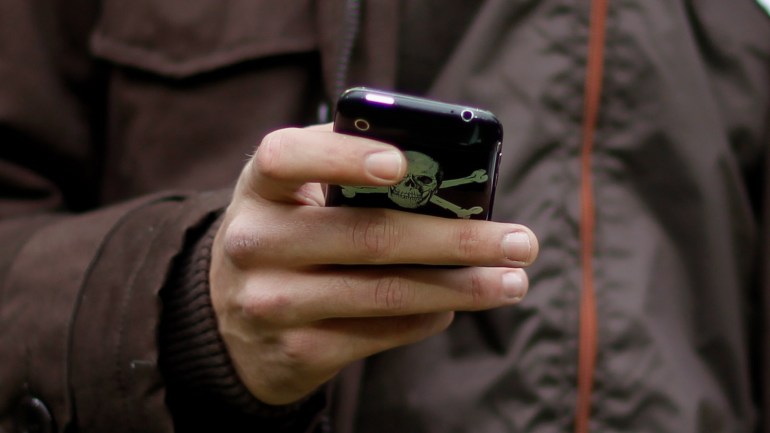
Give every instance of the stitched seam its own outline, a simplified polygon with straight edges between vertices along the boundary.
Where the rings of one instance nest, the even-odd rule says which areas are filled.
[[[91,48],[96,56],[124,65],[147,70],[177,78],[190,76],[230,65],[255,59],[272,57],[295,53],[299,54],[312,52],[318,48],[316,41],[312,40],[302,40],[298,42],[286,43],[269,50],[260,49],[259,43],[241,44],[224,46],[205,55],[175,58],[162,51],[149,49],[145,47],[130,44],[101,35],[95,35],[91,41]]]
[[[113,351],[115,364],[114,369],[115,379],[117,383],[117,389],[121,396],[121,401],[124,415],[130,413],[130,408],[128,405],[128,386],[125,374],[121,366],[121,362],[123,358],[124,342],[124,335],[126,320],[126,316],[135,291],[137,278],[141,270],[145,268],[147,262],[151,254],[145,254],[143,258],[133,270],[127,283],[127,289],[120,305],[118,312],[120,319],[118,325],[117,334],[118,338]],[[152,238],[146,251],[153,251],[165,232],[164,228],[174,219],[166,214],[160,222],[156,224],[155,236]],[[131,417],[126,417],[125,421],[130,431],[139,432],[136,425]],[[174,201],[171,197],[166,199],[151,203],[141,209],[166,202]]]
[[[71,401],[71,418],[75,423],[77,419],[77,404],[74,385],[72,382],[73,375],[74,339],[74,329],[82,302],[84,289],[90,281],[93,272],[100,260],[109,241],[127,221],[137,213],[150,206],[166,201],[171,201],[177,197],[164,197],[144,204],[125,213],[113,223],[112,227],[107,231],[94,254],[84,273],[84,276],[78,289],[76,298],[68,325],[67,336],[67,353],[65,362],[65,366],[68,389],[68,393]],[[125,392],[123,398],[125,406]]]

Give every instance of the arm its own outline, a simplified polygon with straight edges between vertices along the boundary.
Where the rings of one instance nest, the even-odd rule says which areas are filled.
[[[44,404],[60,430],[74,421],[73,414],[85,425],[95,425],[100,409],[87,403],[119,388],[124,391],[119,401],[130,401],[130,394],[141,389],[157,389],[158,377],[153,368],[129,369],[130,361],[143,360],[152,365],[153,328],[160,307],[153,295],[162,283],[164,269],[146,270],[145,254],[155,254],[161,267],[176,251],[185,229],[162,232],[182,216],[183,196],[159,195],[92,212],[97,202],[98,184],[97,132],[92,128],[98,115],[100,95],[98,73],[85,51],[89,27],[96,13],[92,4],[79,0],[56,12],[56,2],[3,2],[0,6],[0,83],[0,258],[0,375],[0,425],[4,431],[14,431],[22,402],[34,397]],[[109,321],[113,320],[124,326],[135,320],[148,325],[129,340]],[[127,373],[137,388],[120,387]],[[107,417],[120,411],[103,408]],[[142,227],[142,236],[130,235],[138,227]],[[121,278],[132,283],[114,287]],[[141,302],[151,307],[139,312]],[[120,263],[114,256],[123,253]],[[156,390],[153,399],[162,398]]]
[[[124,429],[168,431],[173,428],[164,400],[164,381],[158,370],[157,335],[162,306],[158,295],[189,236],[188,232],[210,222],[210,216],[227,205],[231,191],[206,194],[170,191],[103,208],[99,199],[105,90],[103,77],[87,49],[92,23],[97,17],[98,2],[77,0],[73,2],[9,1],[0,5],[0,155],[0,359],[0,431],[15,431],[31,398],[41,401],[59,432],[71,426],[113,431]]]

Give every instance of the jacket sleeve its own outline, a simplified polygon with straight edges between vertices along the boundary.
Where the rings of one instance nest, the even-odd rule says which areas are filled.
[[[328,422],[327,403],[331,386],[325,386],[298,403],[281,406],[267,405],[254,398],[239,380],[224,344],[217,331],[217,322],[210,300],[208,274],[211,247],[218,224],[206,224],[188,233],[188,242],[193,244],[177,259],[168,282],[160,292],[164,307],[160,330],[160,368],[167,385],[167,401],[173,413],[175,427],[177,432],[218,431],[238,432],[262,431],[289,432],[320,432]]]
[[[95,211],[98,192],[97,133],[91,129],[97,120],[98,74],[84,52],[88,28],[96,12],[93,5],[76,0],[70,10],[82,13],[79,24],[74,14],[56,10],[57,3],[10,1],[0,3],[0,113],[0,348],[0,431],[63,430],[75,424],[97,426],[101,412],[122,421],[121,411],[111,407],[129,405],[133,394],[144,391],[156,404],[162,397],[154,363],[152,335],[161,304],[151,298],[163,279],[162,262],[169,260],[175,247],[170,232],[184,199],[176,195],[158,195]],[[164,422],[159,412],[151,415]]]
[[[22,430],[26,422],[30,429],[63,431],[74,426],[85,431],[120,431],[124,428],[140,431],[171,431],[170,418],[165,407],[163,382],[157,367],[157,330],[161,307],[158,292],[166,279],[173,259],[181,249],[186,228],[195,225],[196,220],[221,205],[221,194],[203,195],[160,194],[105,209],[74,215],[61,214],[7,219],[2,221],[2,301],[0,305],[0,375],[0,425],[10,431]]]
[[[199,269],[189,278],[177,276],[175,269],[189,257],[197,264],[205,248],[196,253],[196,234],[206,230],[229,200],[229,192],[163,192],[108,206],[100,205],[100,177],[106,93],[100,65],[91,58],[86,47],[99,6],[95,0],[13,0],[0,3],[0,222],[0,431],[122,431],[167,432],[176,428],[166,403],[166,376],[212,384],[238,382],[231,373],[191,378],[173,366],[159,369],[159,329],[165,308],[159,293],[171,281],[180,284],[164,296],[167,303],[207,288],[194,282]],[[209,327],[185,340],[172,333],[170,339],[183,348],[206,343],[200,339],[212,337],[218,342],[214,321],[208,320]],[[214,398],[229,413],[241,413],[239,406]],[[226,353],[212,354],[213,359],[227,362]],[[246,417],[252,428],[265,420]],[[177,352],[171,360],[185,360]],[[177,412],[190,409],[177,404]]]

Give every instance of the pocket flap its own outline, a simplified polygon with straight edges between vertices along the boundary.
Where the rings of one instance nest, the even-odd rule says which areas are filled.
[[[292,0],[288,1],[260,0],[105,0],[100,18],[91,39],[91,50],[98,57],[127,66],[175,78],[182,78],[202,73],[251,59],[296,52],[312,51],[317,48],[315,22],[311,0]]]

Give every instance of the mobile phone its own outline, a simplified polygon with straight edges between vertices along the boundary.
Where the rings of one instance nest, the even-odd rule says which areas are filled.
[[[397,185],[389,186],[328,185],[326,206],[350,206],[386,208],[426,214],[440,217],[489,220],[492,213],[502,146],[502,126],[496,117],[489,111],[396,93],[359,87],[346,90],[339,99],[334,118],[334,132],[370,138],[392,144],[404,152],[408,162],[407,174]]]

